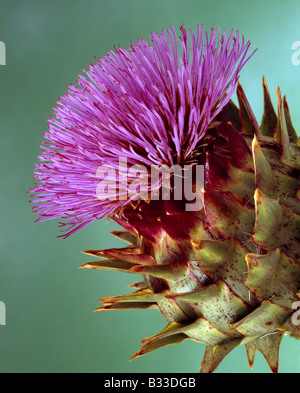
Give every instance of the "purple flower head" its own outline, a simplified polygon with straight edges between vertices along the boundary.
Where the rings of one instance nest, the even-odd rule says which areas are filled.
[[[120,198],[124,191],[124,187],[114,188],[115,199],[102,197],[97,190],[101,176],[110,179],[109,169],[119,180],[123,176],[119,163],[119,157],[125,158],[128,165],[141,165],[149,167],[156,165],[180,165],[193,163],[200,143],[208,129],[214,127],[214,119],[230,99],[236,87],[240,70],[252,55],[246,57],[251,42],[244,43],[238,32],[231,31],[228,37],[218,29],[218,35],[212,27],[210,36],[203,30],[203,26],[198,26],[196,35],[181,27],[182,36],[178,39],[172,25],[167,31],[163,30],[162,35],[153,32],[150,36],[152,44],[140,39],[128,49],[117,48],[90,65],[84,76],[78,75],[77,84],[68,86],[67,93],[62,96],[54,109],[54,116],[49,119],[48,131],[44,135],[47,141],[42,142],[43,153],[38,157],[41,162],[34,173],[38,183],[31,191],[37,204],[32,210],[39,215],[38,221],[61,217],[67,221],[60,226],[66,226],[67,236],[96,219],[111,215],[129,202],[130,198]],[[99,168],[107,168],[108,172],[99,176]]]

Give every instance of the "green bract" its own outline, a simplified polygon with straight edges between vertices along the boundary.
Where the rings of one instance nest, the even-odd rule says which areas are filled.
[[[185,212],[173,201],[158,201],[142,202],[137,206],[127,206],[118,222],[126,231],[114,231],[115,235],[131,243],[128,247],[101,251],[90,250],[86,252],[105,259],[85,264],[85,268],[110,269],[143,275],[143,281],[132,285],[137,290],[129,295],[101,299],[104,304],[96,310],[144,309],[156,306],[169,322],[165,329],[159,333],[143,340],[144,345],[132,358],[138,357],[163,346],[180,343],[188,338],[207,345],[200,372],[213,372],[226,355],[238,345],[245,345],[250,366],[252,367],[256,349],[262,352],[273,372],[278,372],[278,356],[280,343],[285,333],[300,337],[300,326],[293,323],[294,303],[300,300],[300,191],[299,185],[300,159],[299,140],[291,121],[286,96],[282,99],[279,88],[277,92],[278,111],[274,111],[265,78],[263,79],[264,111],[260,127],[257,122],[241,86],[237,86],[238,109],[231,100],[217,117],[218,124],[208,132],[203,141],[206,149],[199,148],[199,162],[205,166],[205,178],[204,209],[197,212]]]

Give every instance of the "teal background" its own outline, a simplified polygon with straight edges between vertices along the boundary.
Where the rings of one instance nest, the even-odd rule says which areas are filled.
[[[299,105],[300,101],[300,67],[292,64],[292,43],[300,39],[300,1],[279,1],[153,0],[149,1],[133,0],[87,0],[83,1],[65,0],[40,1],[0,0],[0,40],[6,43],[6,66],[0,66],[1,124],[0,160],[1,164],[0,300],[6,303],[7,326],[0,326],[0,372],[46,372],[102,372],[198,372],[205,346],[189,341],[157,351],[129,363],[130,356],[139,349],[141,340],[161,330],[166,324],[164,318],[156,310],[97,313],[92,312],[98,305],[97,301],[104,296],[111,296],[127,293],[129,285],[135,277],[119,273],[77,269],[91,259],[80,251],[126,245],[108,233],[117,226],[103,221],[95,222],[66,240],[58,239],[57,220],[36,224],[26,192],[33,184],[32,173],[37,156],[40,152],[39,144],[47,127],[47,120],[58,97],[65,92],[67,84],[75,82],[76,74],[115,45],[128,46],[140,37],[147,40],[151,31],[159,32],[171,24],[178,30],[182,23],[194,29],[198,23],[204,23],[205,29],[219,25],[228,32],[233,28],[239,30],[258,52],[242,71],[240,79],[259,122],[262,114],[262,75],[266,77],[276,107],[275,89],[280,85],[283,94],[287,94],[295,128],[300,129]],[[284,338],[280,353],[280,372],[300,372],[300,342],[290,338]],[[249,372],[245,348],[236,348],[223,362],[217,372]],[[257,353],[253,373],[270,372],[262,355]]]

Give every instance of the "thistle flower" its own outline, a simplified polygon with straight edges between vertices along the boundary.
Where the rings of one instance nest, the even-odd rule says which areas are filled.
[[[69,235],[96,219],[115,214],[123,206],[129,203],[130,199],[122,197],[130,183],[115,190],[116,198],[100,198],[96,191],[99,183],[99,167],[114,170],[119,180],[122,176],[119,163],[119,157],[125,158],[128,165],[141,165],[149,167],[156,165],[192,164],[199,153],[199,146],[208,129],[216,126],[215,118],[229,101],[236,87],[240,71],[251,55],[247,57],[250,42],[245,43],[243,36],[240,43],[239,32],[231,31],[228,37],[218,29],[218,35],[212,27],[210,35],[203,32],[203,26],[198,26],[196,35],[187,32],[183,24],[181,28],[182,36],[178,39],[172,26],[160,35],[153,32],[150,36],[152,45],[141,39],[127,49],[117,48],[90,65],[84,76],[78,75],[77,86],[70,85],[66,94],[61,97],[54,110],[54,117],[49,118],[49,130],[44,135],[47,141],[42,142],[43,153],[38,157],[42,163],[36,166],[35,177],[39,182],[32,191],[36,205],[33,210],[39,215],[38,221],[61,217],[67,221],[61,224]],[[159,188],[159,182],[151,187]]]
[[[256,350],[262,351],[273,373],[278,371],[279,347],[284,334],[300,337],[300,327],[294,311],[299,307],[300,269],[300,156],[299,139],[292,123],[286,98],[277,90],[278,112],[274,110],[267,85],[263,78],[264,108],[261,126],[257,121],[238,79],[240,70],[251,56],[247,55],[250,43],[240,42],[239,33],[229,35],[211,30],[210,38],[199,26],[196,36],[181,26],[182,36],[178,41],[173,27],[159,35],[151,34],[152,46],[141,39],[129,49],[117,49],[90,66],[85,77],[78,76],[78,86],[69,85],[68,92],[60,100],[49,123],[49,130],[35,175],[40,183],[32,190],[38,204],[34,209],[42,219],[61,217],[67,220],[67,236],[95,219],[110,216],[123,227],[125,231],[113,231],[115,235],[131,244],[119,249],[88,250],[84,253],[102,258],[81,266],[85,268],[114,270],[143,275],[143,280],[131,285],[136,291],[127,295],[102,298],[98,311],[109,310],[158,308],[168,322],[166,329],[144,340],[141,349],[132,356],[136,358],[161,347],[190,339],[207,345],[200,372],[213,372],[225,356],[238,345],[245,345],[251,369]],[[185,179],[199,167],[205,168],[205,191],[203,195],[203,208],[191,212],[175,200],[140,200],[150,191],[160,192],[166,179],[159,179],[135,188],[133,194],[128,193],[137,180],[139,167],[147,168],[141,179],[147,178],[149,169],[158,166],[176,166],[189,168],[184,175]],[[236,88],[239,108],[229,99]],[[106,183],[107,189],[98,186]]]

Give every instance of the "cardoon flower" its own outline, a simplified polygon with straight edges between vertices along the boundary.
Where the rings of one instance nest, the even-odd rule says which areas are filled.
[[[203,32],[203,27],[198,26],[196,36],[181,26],[182,37],[178,40],[173,26],[159,36],[156,32],[150,35],[152,45],[141,39],[127,49],[118,48],[89,66],[86,77],[79,75],[77,80],[78,86],[70,85],[67,92],[59,101],[49,122],[49,131],[43,134],[48,141],[43,142],[43,152],[39,158],[42,163],[36,167],[35,177],[39,182],[33,192],[38,204],[34,209],[42,220],[61,217],[67,220],[68,235],[96,219],[102,218],[115,212],[130,200],[120,196],[116,189],[116,198],[99,199],[96,191],[100,181],[98,168],[114,168],[119,179],[120,171],[119,156],[125,158],[128,165],[139,165],[143,166],[185,164],[195,162],[201,142],[208,129],[215,126],[214,120],[229,100],[235,89],[241,69],[246,62],[250,42],[245,43],[243,36],[240,43],[239,32],[228,35],[219,31],[217,37],[212,27],[210,36]]]
[[[226,355],[238,345],[245,345],[249,364],[252,369],[256,349],[261,351],[273,372],[278,372],[279,347],[284,334],[300,337],[300,324],[297,318],[300,301],[300,143],[292,123],[286,99],[277,88],[277,114],[274,110],[266,82],[263,77],[264,111],[260,127],[238,80],[240,71],[252,55],[248,54],[250,44],[233,31],[227,36],[211,29],[210,36],[199,26],[196,35],[182,27],[179,40],[172,26],[160,35],[152,33],[150,43],[140,40],[127,49],[118,48],[101,58],[86,71],[59,101],[49,122],[49,129],[35,174],[38,183],[32,191],[37,204],[34,210],[42,220],[61,217],[66,220],[67,236],[95,219],[111,217],[125,229],[112,233],[131,244],[121,249],[90,250],[86,253],[103,259],[84,264],[85,268],[117,270],[142,275],[143,280],[130,285],[137,290],[127,295],[103,298],[97,311],[157,307],[169,323],[161,332],[143,340],[144,346],[132,356],[138,357],[161,347],[190,339],[207,345],[200,372],[213,372]],[[236,89],[239,108],[230,99]],[[200,202],[191,206],[186,203],[200,196]],[[191,187],[188,194],[180,188],[189,183]],[[160,167],[166,172],[160,176]]]

